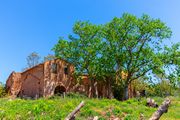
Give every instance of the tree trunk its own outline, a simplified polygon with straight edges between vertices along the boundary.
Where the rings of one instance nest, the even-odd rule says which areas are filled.
[[[112,99],[114,97],[113,94],[112,88],[111,85],[111,79],[108,79],[108,84],[107,82],[108,86],[108,96],[106,96],[110,99]]]
[[[95,93],[95,97],[98,98],[98,85],[97,81],[94,80],[94,85]]]
[[[125,85],[124,87],[123,96],[123,100],[127,100],[129,98],[129,94],[128,91],[129,93],[128,89],[128,85]]]
[[[90,81],[90,84],[88,92],[88,97],[91,98],[92,96],[92,81]]]
[[[96,96],[95,81],[94,79],[91,79],[91,83],[92,93],[91,93],[93,98],[97,97]]]

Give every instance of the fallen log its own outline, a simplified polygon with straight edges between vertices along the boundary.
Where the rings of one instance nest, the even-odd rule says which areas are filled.
[[[84,106],[84,101],[82,101],[69,115],[64,119],[67,120],[74,120],[75,118],[76,113]]]
[[[153,114],[149,120],[159,120],[163,113],[167,113],[168,109],[169,106],[171,102],[170,99],[166,99],[162,104],[163,105],[159,106],[158,110],[155,112]]]

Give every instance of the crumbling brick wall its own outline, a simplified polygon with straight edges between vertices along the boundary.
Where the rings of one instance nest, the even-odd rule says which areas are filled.
[[[9,77],[6,83],[6,89],[7,93],[13,96],[14,97],[16,97],[18,95],[21,88],[22,83],[21,78],[21,73],[12,72]]]
[[[42,97],[48,97],[54,95],[55,92],[61,92],[59,93],[66,92],[79,92],[79,93],[87,95],[89,97],[109,98],[113,98],[113,93],[111,84],[107,81],[105,82],[93,80],[89,80],[88,76],[87,75],[81,76],[81,82],[77,82],[73,76],[74,70],[74,66],[71,64],[63,60],[57,59],[53,60],[51,60],[38,65],[25,71],[21,73],[17,73],[13,72],[9,77],[6,83],[6,88],[10,95],[14,96],[25,97],[37,98]],[[129,96],[133,98],[133,90],[131,86],[129,86]],[[123,74],[125,78],[127,74]]]
[[[72,89],[74,84],[72,83],[74,83],[73,78],[74,66],[72,64],[68,63],[65,61],[56,59],[56,60],[49,61],[44,63],[44,96],[46,97],[54,95],[55,88],[59,86],[61,86],[65,88],[66,90],[64,91],[68,92],[72,90],[70,89]]]
[[[21,90],[19,96],[21,97],[25,97],[38,98],[43,96],[43,92],[44,86],[43,88],[44,82],[44,71],[43,73],[44,69],[43,64],[40,64],[38,65],[33,68],[31,68],[22,73],[21,74],[21,79],[22,83]]]
[[[6,88],[10,95],[22,97],[29,97],[33,98],[46,97],[54,95],[54,92],[57,86],[62,86],[65,88],[65,92],[73,91],[74,81],[73,77],[74,67],[73,65],[63,60],[57,59],[54,60],[48,61],[38,65],[25,71],[21,73],[17,73],[13,72],[9,77],[6,83]]]

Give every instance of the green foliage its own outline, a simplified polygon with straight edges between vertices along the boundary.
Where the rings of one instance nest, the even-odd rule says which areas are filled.
[[[158,97],[157,96],[161,97],[170,96],[174,96],[176,89],[177,88],[173,88],[171,85],[170,81],[167,79],[162,79],[164,80],[160,80],[158,83],[154,83],[150,84],[145,81],[140,80],[136,80],[132,82],[132,84],[135,89],[135,90],[140,91],[141,91],[145,90],[146,96],[154,96]]]
[[[5,96],[6,94],[5,88],[3,84],[4,83],[0,83],[0,98]]]
[[[165,80],[162,80],[161,82],[154,85],[148,86],[145,88],[147,92],[147,96],[155,96],[164,97],[172,95],[174,95],[175,91],[175,89],[171,87],[171,83],[170,85],[169,81]]]
[[[127,115],[124,119],[125,120],[133,120],[133,116],[128,114]]]
[[[156,96],[160,95],[158,96],[164,96],[171,95],[172,91],[171,90],[170,82],[169,84],[168,81],[163,80],[158,84],[156,85],[155,90],[157,95]]]
[[[109,52],[108,57],[108,58],[112,58],[111,61],[115,61],[116,68],[117,84],[121,85],[116,87],[124,86],[122,87],[127,88],[128,84],[135,80],[145,76],[147,75],[145,74],[151,71],[154,73],[161,71],[164,64],[161,60],[162,53],[160,50],[162,49],[160,45],[164,39],[172,37],[171,36],[171,31],[164,23],[157,19],[153,19],[146,15],[141,16],[143,17],[138,18],[135,16],[128,14],[122,14],[124,15],[120,18],[115,18],[104,26],[103,31],[104,38],[106,39],[107,52]],[[123,78],[121,74],[123,72],[127,73],[127,77]],[[125,93],[123,94],[125,99],[127,98],[126,94],[128,94],[126,90],[124,90]]]
[[[117,108],[113,109],[113,111],[112,111],[115,116],[119,116],[120,117],[122,113],[122,109],[119,107],[115,107]]]
[[[61,38],[58,43],[59,44],[56,44],[53,50],[55,51],[55,55],[60,58],[65,59],[70,62],[74,64],[76,68],[76,73],[79,74],[87,73],[92,77],[95,73],[96,65],[95,67],[96,62],[97,64],[98,54],[100,54],[100,48],[102,47],[100,43],[101,43],[101,38],[99,38],[99,29],[100,27],[96,25],[94,25],[88,22],[76,22],[73,28],[74,35],[69,35],[69,39],[68,41],[64,40]]]
[[[169,80],[171,87],[175,89],[180,88],[180,41],[179,43],[173,44],[172,47],[165,46],[164,49],[164,56],[162,56],[162,59],[165,64],[165,66],[164,66],[167,70],[167,72],[166,70],[167,74],[163,76],[164,78]]]
[[[89,22],[76,22],[73,28],[73,35],[69,35],[69,40],[60,39],[53,49],[55,52],[56,57],[64,59],[74,64],[76,68],[76,75],[88,74],[90,80],[102,80],[103,82],[107,82],[113,86],[115,93],[120,89],[124,92],[119,96],[114,96],[120,99],[121,96],[126,100],[128,96],[128,92],[127,90],[128,86],[132,81],[137,80],[144,78],[150,78],[153,74],[158,77],[164,75],[166,70],[167,65],[170,68],[169,64],[178,65],[179,63],[179,45],[175,44],[171,47],[167,47],[163,45],[164,40],[171,37],[172,33],[169,27],[164,23],[158,19],[153,19],[147,15],[143,15],[139,18],[133,15],[125,13],[119,18],[116,17],[109,22],[105,24],[101,25],[96,25]],[[123,78],[122,72],[128,75]],[[172,83],[178,84],[172,79]],[[150,72],[150,75],[146,74]]]

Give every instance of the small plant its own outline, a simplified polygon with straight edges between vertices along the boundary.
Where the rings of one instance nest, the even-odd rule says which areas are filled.
[[[127,114],[127,116],[123,119],[126,120],[134,120],[133,116],[129,114]]]
[[[107,120],[105,118],[101,117],[97,120]]]
[[[114,115],[119,116],[121,115],[122,111],[119,107],[116,108],[112,110],[114,111],[112,111]]]
[[[110,114],[112,113],[108,112],[107,111],[106,116],[110,117],[112,115]]]
[[[0,82],[0,98],[4,97],[6,94],[5,88],[4,84]]]

